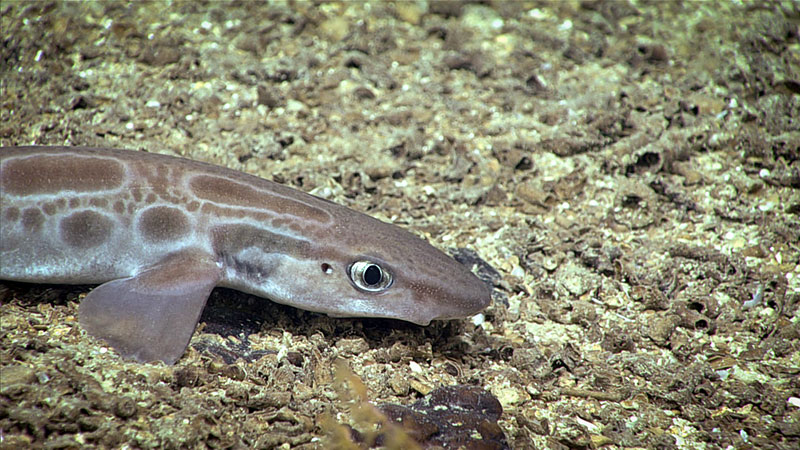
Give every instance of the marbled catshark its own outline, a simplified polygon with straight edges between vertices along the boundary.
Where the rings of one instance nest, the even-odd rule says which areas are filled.
[[[100,284],[81,301],[78,320],[88,333],[106,341],[123,356],[144,362],[160,360],[172,365],[186,349],[211,290],[216,286],[230,287],[299,308],[339,317],[389,317],[426,325],[432,320],[465,317],[484,309],[491,300],[491,289],[469,270],[423,240],[402,229],[331,202],[252,175],[191,160],[151,153],[99,148],[44,147],[0,147],[0,279],[30,282],[78,284]]]

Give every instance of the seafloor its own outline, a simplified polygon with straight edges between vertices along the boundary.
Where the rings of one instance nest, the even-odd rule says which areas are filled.
[[[400,225],[472,263],[495,288],[494,302],[481,317],[419,327],[394,321],[327,318],[228,290],[215,291],[188,353],[173,367],[125,362],[81,330],[75,318],[79,300],[91,287],[0,284],[0,448],[364,448],[370,419],[356,413],[334,381],[334,363],[342,360],[367,387],[361,394],[375,404],[411,405],[437,388],[458,385],[485,389],[500,401],[499,438],[491,442],[479,431],[464,434],[472,448],[798,448],[800,441],[800,53],[800,6],[792,1],[519,1],[378,3],[272,2],[5,2],[0,3],[0,143],[120,147],[185,156],[261,175]],[[443,445],[429,432],[422,445]]]

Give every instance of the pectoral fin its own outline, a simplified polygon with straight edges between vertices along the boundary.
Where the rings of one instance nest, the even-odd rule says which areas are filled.
[[[133,277],[114,280],[101,285],[89,293],[81,303],[79,309],[80,323],[90,335],[104,340],[125,358],[131,358],[140,362],[161,361],[171,365],[179,359],[187,347],[206,302],[211,291],[221,278],[222,270],[208,253],[197,250],[185,250],[171,255]]]

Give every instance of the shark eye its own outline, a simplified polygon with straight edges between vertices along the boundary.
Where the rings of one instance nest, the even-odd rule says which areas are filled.
[[[352,281],[359,289],[370,292],[378,292],[387,289],[392,283],[392,277],[389,272],[376,263],[369,261],[358,261],[349,266],[349,275]]]

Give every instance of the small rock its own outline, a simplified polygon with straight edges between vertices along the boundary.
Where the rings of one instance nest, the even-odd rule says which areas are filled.
[[[658,345],[663,346],[667,343],[670,337],[681,319],[676,315],[669,315],[664,317],[660,317],[651,321],[651,324],[647,332],[649,337]]]
[[[503,411],[501,404],[492,394],[478,387],[461,385],[438,388],[425,398],[409,406],[386,404],[379,407],[383,412],[424,448],[483,448],[500,450],[509,448],[504,433],[497,423]]]
[[[366,341],[362,338],[346,338],[344,339],[340,339],[336,344],[336,348],[340,350],[343,354],[352,355],[358,355],[364,353],[369,350],[369,346]]]

